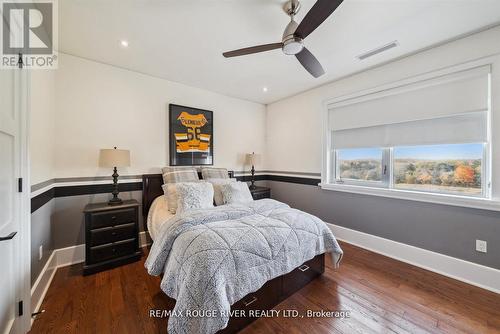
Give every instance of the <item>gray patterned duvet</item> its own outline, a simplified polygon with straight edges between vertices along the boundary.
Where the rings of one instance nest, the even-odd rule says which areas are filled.
[[[291,271],[303,263],[322,253],[328,252],[333,255],[334,263],[338,264],[342,255],[342,251],[330,230],[323,221],[316,217],[274,200],[265,199],[242,205],[226,205],[207,209],[190,211],[172,218],[161,227],[153,244],[145,265],[150,275],[164,274],[160,288],[169,296],[176,299],[175,315],[170,316],[168,323],[168,333],[214,333],[226,326],[229,319],[230,306],[246,295],[257,290],[268,281]],[[185,315],[193,311],[202,311],[212,316],[202,317],[190,317]]]

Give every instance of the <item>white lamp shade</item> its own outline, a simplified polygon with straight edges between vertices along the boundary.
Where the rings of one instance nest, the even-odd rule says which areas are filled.
[[[100,149],[99,166],[102,167],[130,167],[130,150],[114,149]]]
[[[260,160],[260,156],[259,154],[251,153],[246,155],[246,163],[249,165],[255,165],[259,164]]]

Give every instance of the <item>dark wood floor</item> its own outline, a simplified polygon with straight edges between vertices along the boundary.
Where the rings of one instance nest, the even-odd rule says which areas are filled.
[[[346,319],[326,318],[260,318],[241,333],[429,333],[500,333],[500,295],[477,288],[392,259],[343,243],[345,254],[340,269],[334,270],[328,261],[325,274],[277,306],[278,310],[295,309],[301,312],[308,310],[349,310],[351,317]],[[169,309],[173,306],[159,289],[160,278],[148,276],[143,266],[143,261],[86,277],[81,276],[81,264],[60,269],[56,274],[42,306],[47,311],[35,320],[31,333],[166,333],[166,320],[149,318],[149,309]]]

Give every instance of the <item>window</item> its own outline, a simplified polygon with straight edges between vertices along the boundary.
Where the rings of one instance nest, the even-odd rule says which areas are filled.
[[[465,144],[399,147],[394,148],[394,187],[398,189],[404,189],[433,192],[452,193],[475,196],[479,196],[483,194],[483,168],[484,144]]]
[[[335,150],[334,176],[336,184],[350,184],[354,185],[383,187],[391,189],[406,190],[423,192],[453,194],[465,196],[484,197],[487,193],[484,180],[485,170],[485,143],[469,143],[467,144],[425,145],[415,146],[400,146],[388,148],[373,148],[339,149]]]
[[[383,150],[380,148],[369,148],[365,149],[341,149],[337,151],[337,171],[338,169],[337,177],[338,181],[361,181],[382,182],[383,166]]]
[[[434,76],[424,74],[424,79],[416,79],[412,82],[407,81],[379,90],[339,99],[327,104],[327,115],[324,164],[321,183],[328,189],[365,193],[393,197],[442,201],[443,196],[431,197],[422,193],[445,195],[447,203],[453,201],[457,203],[491,196],[490,185],[490,145],[488,135],[490,127],[489,121],[490,77],[491,67],[488,65]]]

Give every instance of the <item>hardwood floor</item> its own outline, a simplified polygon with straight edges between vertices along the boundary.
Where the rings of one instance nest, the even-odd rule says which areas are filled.
[[[350,310],[350,318],[261,318],[243,330],[243,334],[264,333],[473,333],[500,333],[500,295],[382,256],[342,242],[345,254],[339,270],[334,270],[328,259],[325,274],[277,306],[277,310],[297,310],[304,313],[308,310]],[[159,289],[160,278],[148,276],[143,267],[145,256],[142,261],[83,278],[81,265],[62,268],[56,274],[42,306],[46,311],[34,321],[31,333],[166,333],[166,319],[149,318],[149,309],[170,309],[174,306]]]

